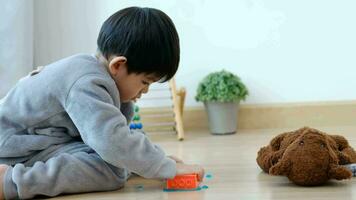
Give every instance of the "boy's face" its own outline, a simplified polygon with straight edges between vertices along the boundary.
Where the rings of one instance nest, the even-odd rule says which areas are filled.
[[[125,103],[130,101],[134,101],[141,97],[142,94],[148,92],[150,84],[151,84],[159,80],[158,78],[151,74],[143,74],[145,73],[138,74],[134,73],[128,74],[126,61],[125,57],[120,56],[112,59],[109,64],[109,71],[111,75],[115,82],[120,94],[120,98],[121,102]]]

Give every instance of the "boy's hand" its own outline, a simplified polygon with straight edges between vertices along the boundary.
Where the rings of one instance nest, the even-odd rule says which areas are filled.
[[[177,163],[176,166],[177,170],[176,175],[194,174],[198,174],[198,180],[201,182],[203,180],[204,174],[204,170],[202,166],[198,165],[193,165],[181,163]]]
[[[174,160],[175,161],[177,162],[175,163],[184,163],[182,162],[184,161],[179,158],[175,156],[171,155],[172,156],[167,156],[170,158]]]

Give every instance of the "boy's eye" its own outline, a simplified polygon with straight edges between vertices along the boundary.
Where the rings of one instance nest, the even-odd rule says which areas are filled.
[[[143,81],[141,82],[145,85],[149,85],[149,83],[145,81]]]

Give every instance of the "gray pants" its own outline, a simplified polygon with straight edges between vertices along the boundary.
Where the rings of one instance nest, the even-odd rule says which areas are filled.
[[[129,173],[124,169],[115,167],[107,163],[99,157],[99,155],[81,141],[74,141],[68,143],[53,145],[44,150],[36,151],[30,156],[12,158],[8,157],[4,158],[0,158],[0,163],[10,165],[5,174],[4,179],[4,193],[6,199],[12,199],[16,198],[25,199],[32,198],[37,195],[55,196],[64,193],[76,193],[98,191],[104,191],[115,190],[121,188],[127,180]],[[15,147],[12,151],[16,151]]]

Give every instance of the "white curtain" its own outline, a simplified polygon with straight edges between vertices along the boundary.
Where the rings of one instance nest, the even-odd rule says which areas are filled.
[[[2,98],[17,81],[19,79],[27,74],[33,67],[33,0],[0,0],[0,72],[0,98]]]

